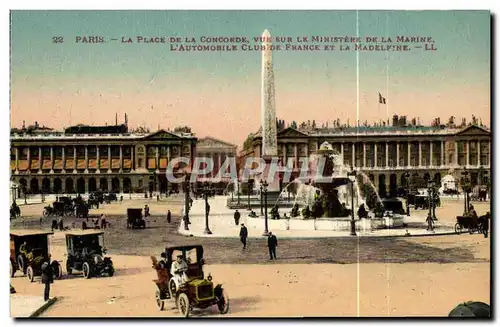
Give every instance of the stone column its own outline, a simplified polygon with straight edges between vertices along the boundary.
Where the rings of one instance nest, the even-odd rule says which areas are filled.
[[[17,146],[15,149],[15,172],[16,174],[19,173],[19,149]]]
[[[481,144],[479,139],[477,142],[477,158],[478,156],[477,162],[478,168],[481,164],[481,159],[480,161],[481,153]]]
[[[66,178],[62,177],[61,178],[61,192],[59,192],[63,194],[66,193]]]
[[[385,166],[388,167],[389,167],[389,146],[388,142],[385,142]]]
[[[409,140],[407,143],[407,166],[410,167],[411,167],[411,148],[412,144]]]
[[[421,167],[422,165],[422,143],[420,140],[418,143],[419,148],[418,149],[418,166]]]
[[[444,145],[444,141],[441,141],[441,161],[440,166],[444,166],[445,164],[445,158],[444,151],[445,153],[444,149],[445,147]]]
[[[134,171],[135,169],[135,161],[134,146],[131,146],[131,171]]]
[[[50,173],[54,173],[53,169],[54,165],[54,155],[53,146],[51,146],[50,149],[50,164],[51,170],[50,168]]]
[[[344,160],[343,156],[344,158],[344,142],[342,142],[341,145],[341,152],[342,160]]]
[[[376,142],[374,142],[374,168],[376,168],[378,164],[378,147]]]
[[[42,160],[42,148],[43,147],[39,146],[39,167],[38,174],[42,174],[43,161]]]
[[[27,147],[27,152],[28,168],[28,173],[30,173],[31,169],[31,152],[30,147]],[[29,186],[28,184],[27,187]]]
[[[106,172],[110,173],[112,172],[111,167],[112,162],[111,161],[111,145],[108,145],[108,171]],[[108,184],[109,186],[109,182],[108,180]],[[109,190],[109,187],[108,188]]]
[[[429,158],[430,158],[430,162],[429,166],[434,166],[433,161],[433,141],[430,141],[430,145],[429,149],[430,153]]]
[[[171,155],[170,146],[167,146],[167,159],[168,163],[170,163]]]
[[[157,144],[156,148],[155,157],[156,166],[155,164],[156,168],[156,172],[159,173],[160,169],[159,171],[159,147]]]
[[[400,167],[400,160],[399,162],[400,157],[400,153],[399,151],[400,147],[400,143],[398,141],[396,144],[396,158],[397,156],[396,163],[396,167]]]
[[[459,161],[458,160],[458,141],[455,141],[455,160],[454,165],[457,166],[458,166]]]
[[[123,170],[123,147],[124,146],[120,145],[120,166],[119,164],[120,170],[120,174]],[[121,193],[123,193],[123,188],[122,184],[123,180],[120,184],[120,189],[122,190]]]
[[[97,159],[96,168],[96,173],[100,173],[100,149],[99,145],[96,145],[96,161]]]
[[[286,151],[286,144],[283,143],[282,146],[283,157],[284,165],[286,165],[287,156]]]
[[[218,156],[218,170],[217,172],[218,174],[222,166],[222,162],[221,153],[219,153]],[[227,159],[227,156],[226,157]]]
[[[73,173],[76,174],[77,172],[77,150],[76,146],[73,146]],[[76,189],[76,184],[75,187]]]
[[[88,173],[88,147],[89,146],[85,145],[85,173]]]
[[[470,150],[469,145],[469,141],[465,141],[465,146],[466,146],[465,150],[466,160],[466,166],[469,166],[470,163],[469,162],[470,158],[469,160]]]
[[[109,177],[107,179],[108,188],[108,192],[111,192],[112,188],[112,179],[113,178]]]
[[[353,170],[355,166],[356,168],[356,163],[355,159],[356,161],[355,152],[355,144],[353,141],[352,146],[352,166]]]
[[[65,162],[66,158],[65,147],[64,145],[62,148],[62,173],[65,173]],[[65,190],[65,188],[62,189]]]
[[[295,168],[298,167],[298,148],[296,142],[294,145],[294,163],[293,167]]]
[[[366,142],[363,142],[363,161],[362,165],[364,169],[366,166]]]

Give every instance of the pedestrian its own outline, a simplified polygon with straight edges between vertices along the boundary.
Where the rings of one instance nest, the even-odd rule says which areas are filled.
[[[64,227],[63,226],[63,221],[62,217],[59,218],[58,227],[60,231],[63,231]]]
[[[120,202],[124,201],[123,200],[123,195],[121,195],[120,198]]]
[[[246,249],[247,239],[248,235],[248,231],[246,227],[245,227],[243,223],[241,225],[240,234],[239,234],[241,242],[243,245],[243,249]]]
[[[234,219],[236,227],[237,226],[239,225],[239,222],[241,215],[237,209],[234,214]]]
[[[44,262],[41,268],[42,273],[41,278],[42,276],[42,283],[45,284],[44,295],[44,301],[48,301],[49,300],[50,290],[50,284],[53,283],[53,272],[52,267],[48,262]],[[50,260],[50,255],[49,257],[49,262]]]
[[[278,244],[276,236],[271,233],[273,232],[269,232],[268,235],[268,241],[267,239],[268,244],[270,259],[270,260],[275,259],[276,259],[276,248]]]
[[[170,223],[171,221],[171,214],[170,210],[168,210],[167,215],[167,222]]]
[[[426,221],[428,224],[427,231],[434,231],[432,215],[429,213],[427,217]]]
[[[82,230],[86,230],[87,228],[87,224],[84,220],[82,223]]]
[[[485,216],[483,216],[483,229],[484,237],[487,238],[488,238],[489,227],[490,213],[491,212],[487,212]]]
[[[159,202],[160,198],[159,194],[157,194],[157,202]]]
[[[106,227],[106,220],[103,213],[102,215],[101,213],[101,229],[105,229]]]

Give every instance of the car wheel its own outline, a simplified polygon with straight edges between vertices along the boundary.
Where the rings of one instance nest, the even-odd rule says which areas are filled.
[[[83,273],[84,278],[88,279],[91,278],[91,268],[89,264],[90,263],[84,262],[82,267]]]
[[[158,290],[157,289],[155,296],[157,306],[160,311],[162,311],[164,308],[164,301],[161,297],[161,292]]]
[[[54,275],[57,279],[61,279],[62,277],[62,269],[60,265],[57,261],[53,261],[52,263],[52,267],[53,269]]]
[[[33,282],[34,278],[34,272],[32,267],[30,265],[27,269],[27,276],[29,281],[32,282]]]
[[[186,293],[180,293],[177,298],[177,306],[182,316],[186,318],[189,317],[190,308],[189,299]]]
[[[224,290],[223,289],[221,297],[218,299],[217,304],[219,311],[222,314],[226,314],[229,310],[229,298],[226,291]]]
[[[456,223],[455,226],[455,233],[459,235],[461,234],[462,229],[460,224],[458,223]]]
[[[26,270],[24,257],[20,254],[18,257],[17,263],[18,263],[19,270],[21,270],[25,276],[26,272]]]
[[[171,278],[168,283],[168,290],[170,294],[170,298],[173,299],[177,298],[175,296],[177,289],[174,281],[173,278]]]
[[[114,268],[111,266],[108,271],[108,276],[111,277],[114,275]]]

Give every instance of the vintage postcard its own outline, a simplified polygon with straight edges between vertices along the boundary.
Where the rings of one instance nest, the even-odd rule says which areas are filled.
[[[263,11],[163,11],[13,10],[10,14],[11,33],[10,172],[10,311],[12,317],[189,317],[193,318],[274,317],[490,317],[491,261],[490,225],[492,141],[490,91],[491,13],[487,11],[335,11],[331,10]]]

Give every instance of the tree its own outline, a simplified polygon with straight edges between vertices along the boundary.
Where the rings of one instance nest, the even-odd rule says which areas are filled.
[[[251,132],[247,137],[243,144],[243,149],[246,150],[251,148],[252,147],[253,139],[254,136]]]

